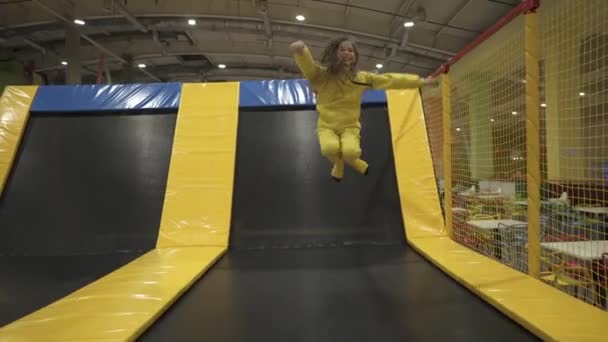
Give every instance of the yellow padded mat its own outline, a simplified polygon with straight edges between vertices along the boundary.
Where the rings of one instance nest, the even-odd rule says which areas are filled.
[[[0,342],[35,341],[70,341],[74,340],[123,341],[135,339],[157,318],[194,282],[223,255],[226,249],[222,247],[187,247],[159,249],[153,250],[123,267],[55,302],[0,329]]]

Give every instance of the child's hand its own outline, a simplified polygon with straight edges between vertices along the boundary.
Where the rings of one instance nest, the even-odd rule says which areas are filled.
[[[428,77],[424,79],[424,86],[437,86],[439,84],[439,80],[438,78],[434,78]]]
[[[296,54],[301,55],[302,55],[306,46],[304,42],[302,41],[296,41],[290,45],[290,50],[292,54],[298,53]]]

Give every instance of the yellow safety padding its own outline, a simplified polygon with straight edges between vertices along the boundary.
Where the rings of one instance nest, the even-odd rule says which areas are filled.
[[[125,266],[57,301],[0,329],[0,342],[41,341],[132,341],[138,337],[188,288],[217,260],[222,256],[226,249],[221,247],[185,247],[153,250]]]
[[[453,241],[447,237],[425,239],[420,238],[409,240],[410,245],[445,272],[482,298],[544,340],[569,341],[606,341],[606,327],[608,327],[608,314],[600,309],[585,303],[524,273],[519,272],[507,266],[473,251]]]
[[[397,180],[400,196],[403,218],[405,223],[406,235],[408,239],[421,237],[436,236],[445,236],[446,232],[440,206],[437,187],[420,94],[418,90],[407,89],[409,90],[393,90],[387,91],[389,115]]]
[[[30,107],[38,88],[37,86],[7,86],[4,91],[0,100],[0,196],[1,196],[6,182],[8,178],[26,126],[29,116]]]
[[[234,82],[223,83],[183,84],[180,101],[163,211],[157,244],[157,248],[183,246],[228,246],[236,151],[236,139],[238,119],[239,84]]]

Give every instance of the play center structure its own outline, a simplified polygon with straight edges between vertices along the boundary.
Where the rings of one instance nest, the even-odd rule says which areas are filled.
[[[524,1],[438,71],[439,85],[418,90],[367,90],[362,103],[362,158],[370,163],[370,174],[360,175],[346,167],[343,181],[332,182],[329,162],[320,154],[316,131],[315,96],[303,79],[197,83],[107,84],[68,86],[6,86],[0,104],[0,341],[357,341],[522,340],[603,341],[608,340],[608,104],[608,0]]]

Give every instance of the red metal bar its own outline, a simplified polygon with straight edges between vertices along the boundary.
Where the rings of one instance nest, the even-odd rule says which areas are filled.
[[[482,43],[499,30],[520,15],[531,11],[535,11],[540,5],[540,0],[523,0],[521,3],[510,11],[493,25],[485,31],[454,56],[448,60],[448,62],[439,67],[430,77],[433,78],[437,77],[439,74],[448,72],[451,65],[455,63],[476,47]]]
[[[96,83],[99,84],[100,84],[103,78],[103,67],[104,69],[105,56],[104,52],[100,52],[97,68],[97,72]]]

